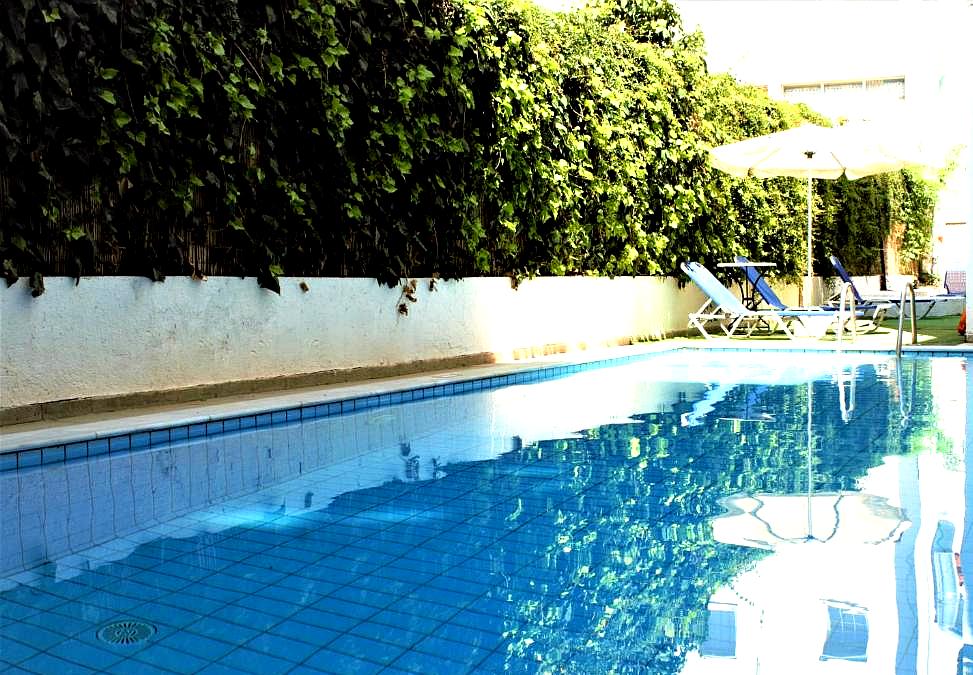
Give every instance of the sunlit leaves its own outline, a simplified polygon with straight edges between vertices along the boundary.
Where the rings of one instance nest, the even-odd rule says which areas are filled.
[[[465,275],[672,274],[687,257],[713,263],[744,251],[778,263],[779,272],[792,273],[800,260],[803,195],[797,180],[739,181],[708,169],[705,147],[795,124],[811,113],[767,99],[766,94],[706,73],[700,36],[683,34],[668,0],[621,0],[560,14],[510,0],[454,0],[445,3],[397,2],[393,12],[379,2],[297,0],[281,5],[223,0],[147,0],[137,3],[40,3],[27,0],[0,17],[0,37],[8,45],[9,67],[0,72],[0,125],[11,188],[3,212],[2,265],[8,280],[63,257],[42,249],[59,234],[98,221],[98,265],[111,272],[197,273],[189,246],[214,241],[209,259],[219,272],[259,276],[273,288],[273,265],[304,275],[371,276],[393,285],[402,277],[420,274]],[[929,206],[917,184],[904,178],[883,185],[903,221],[926,223]],[[835,228],[851,191],[835,195],[819,191],[823,243]],[[904,258],[919,257],[930,239],[925,224],[903,235]],[[859,200],[857,220],[864,224],[878,208]]]

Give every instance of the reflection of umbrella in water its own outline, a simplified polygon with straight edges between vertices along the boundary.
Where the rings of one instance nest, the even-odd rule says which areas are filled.
[[[901,510],[888,504],[886,499],[863,493],[839,492],[812,495],[770,495],[736,496],[722,501],[728,513],[713,520],[714,539],[721,542],[758,548],[773,549],[782,544],[810,541],[856,544],[875,544],[896,539],[908,523]]]
[[[905,150],[881,139],[873,132],[860,125],[828,128],[810,124],[721,146],[710,150],[711,164],[718,169],[739,177],[795,177],[807,179],[807,270],[805,294],[805,302],[810,303],[812,267],[812,178],[836,179],[843,175],[852,180],[866,176],[900,169],[919,162],[918,151],[911,149]]]
[[[728,512],[712,520],[714,538],[720,542],[759,548],[773,549],[782,544],[812,541],[854,544],[874,544],[897,539],[900,533],[910,524],[902,510],[889,504],[885,498],[858,492],[814,493],[813,480],[812,385],[808,382],[807,444],[807,470],[808,488],[806,494],[787,494],[779,495],[763,494],[734,496],[721,501]]]

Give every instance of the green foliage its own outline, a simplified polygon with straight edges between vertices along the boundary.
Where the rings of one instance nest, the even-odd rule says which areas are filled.
[[[819,181],[816,189],[819,207],[816,224],[815,260],[822,261],[830,254],[836,254],[853,274],[879,274],[882,247],[891,235],[901,232],[898,251],[904,261],[916,265],[931,252],[933,217],[937,187],[908,169],[855,180]],[[829,276],[831,271],[826,265],[818,271]]]
[[[231,0],[151,0],[125,4],[107,0],[24,0],[0,15],[0,41],[5,45],[0,73],[0,259],[8,283],[27,275],[39,295],[45,274],[144,274],[161,281],[168,274],[250,274],[275,291],[279,275],[372,276],[389,285],[409,276],[620,274],[674,274],[685,258],[711,263],[741,251],[775,261],[785,275],[800,269],[804,200],[799,180],[737,181],[707,167],[706,147],[815,119],[810,111],[770,100],[763,92],[706,73],[702,36],[683,34],[678,15],[668,0],[618,0],[568,13],[549,13],[517,0],[406,1],[305,0],[241,3]],[[900,195],[888,217],[916,218],[928,208],[905,178],[887,190]],[[820,192],[821,210],[839,215],[850,198],[843,193]],[[919,255],[928,242],[917,232],[906,236],[907,255]],[[876,222],[871,201],[858,200],[856,219]],[[836,232],[850,217],[834,215]]]
[[[899,248],[899,252],[906,261],[917,263],[931,252],[933,218],[938,187],[909,170],[882,176],[886,183],[889,202],[890,220],[894,223],[900,223],[905,227]]]

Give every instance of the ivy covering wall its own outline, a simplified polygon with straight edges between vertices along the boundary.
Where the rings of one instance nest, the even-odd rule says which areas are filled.
[[[369,276],[391,285],[407,276],[673,274],[686,258],[712,263],[742,252],[774,261],[785,275],[800,272],[804,196],[798,180],[735,180],[708,167],[706,147],[815,119],[811,111],[768,99],[765,93],[707,73],[701,35],[685,35],[669,0],[622,0],[561,15],[509,0],[27,0],[9,4],[0,15],[0,139],[0,263],[8,283],[27,275],[35,294],[43,293],[43,275],[251,275],[273,290],[279,275]],[[819,188],[819,209],[823,214],[818,260],[857,239],[837,236],[857,222],[882,230],[919,183],[902,180],[893,187],[879,182],[866,199],[850,188]]]

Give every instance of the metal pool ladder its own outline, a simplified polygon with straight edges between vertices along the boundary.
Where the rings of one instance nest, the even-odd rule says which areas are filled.
[[[902,291],[900,296],[896,348],[896,357],[901,359],[902,347],[902,339],[905,309],[906,294],[908,291],[910,302],[910,322],[912,337],[912,345],[917,344],[916,311],[915,291],[913,283],[908,283]]]

